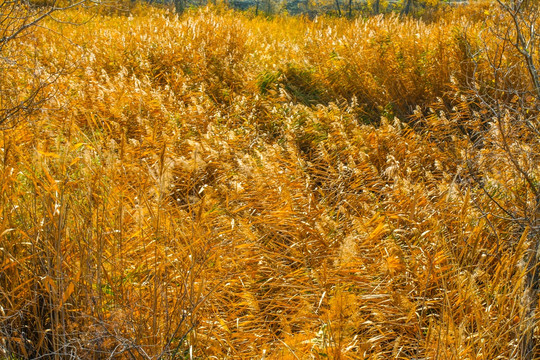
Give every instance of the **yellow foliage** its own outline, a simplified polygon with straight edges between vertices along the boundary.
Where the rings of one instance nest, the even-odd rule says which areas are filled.
[[[414,131],[408,123],[418,105],[421,119],[438,97],[448,100],[455,95],[451,78],[465,82],[468,69],[457,27],[474,38],[484,26],[451,13],[432,23],[392,16],[350,20],[279,17],[269,20],[208,7],[177,16],[165,10],[144,7],[127,16],[100,14],[81,27],[53,21],[46,24],[53,32],[42,29],[16,45],[26,50],[37,48],[36,59],[45,69],[62,66],[66,57],[73,66],[49,89],[49,103],[27,123],[2,131],[0,139],[1,182],[0,333],[26,315],[26,346],[15,333],[9,340],[20,358],[25,350],[37,356],[60,351],[62,345],[80,347],[80,356],[87,359],[107,351],[111,357],[174,357],[338,359],[475,358],[495,359],[512,355],[518,303],[515,285],[520,276],[512,245],[501,246],[488,227],[481,224],[470,193],[456,183],[455,168],[443,145]],[[504,222],[494,218],[490,225],[510,237]],[[442,124],[444,119],[428,115],[426,122]],[[25,81],[10,67],[10,80]],[[487,65],[480,63],[477,74],[487,74]],[[78,45],[66,46],[65,37]]]

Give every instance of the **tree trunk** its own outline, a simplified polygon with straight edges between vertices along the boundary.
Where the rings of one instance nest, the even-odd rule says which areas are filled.
[[[338,12],[338,16],[340,17],[342,16],[340,7],[339,0],[336,0],[336,7]]]
[[[412,3],[412,0],[407,0],[405,5],[401,12],[401,14],[403,14],[408,15],[410,11]]]
[[[379,14],[380,10],[380,0],[375,0],[373,7],[373,10],[374,14]]]
[[[184,4],[184,0],[174,0],[175,9],[176,13],[181,14],[183,13],[185,9]]]

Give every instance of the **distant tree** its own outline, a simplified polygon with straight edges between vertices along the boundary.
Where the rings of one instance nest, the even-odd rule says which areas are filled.
[[[413,0],[404,0],[404,4],[402,10],[401,9],[401,14],[405,15],[409,15],[409,14],[411,11],[413,4]]]
[[[185,0],[174,0],[174,4],[176,13],[181,14],[185,11],[186,6],[185,4]]]
[[[338,14],[339,18],[340,17],[342,16],[341,11],[339,0],[335,0],[336,7]]]
[[[379,14],[380,12],[380,0],[375,0],[373,3],[373,13],[375,14]]]

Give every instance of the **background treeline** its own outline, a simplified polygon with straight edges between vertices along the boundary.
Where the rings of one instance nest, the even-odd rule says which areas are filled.
[[[463,0],[350,0],[149,0],[148,4],[172,5],[177,13],[181,13],[190,8],[205,6],[210,4],[226,6],[238,10],[247,11],[256,15],[274,15],[278,14],[303,15],[310,17],[314,17],[318,15],[331,15],[339,17],[348,17],[376,15],[384,13],[396,13],[404,15],[412,15],[428,17],[438,10],[452,6],[459,6],[468,2]]]

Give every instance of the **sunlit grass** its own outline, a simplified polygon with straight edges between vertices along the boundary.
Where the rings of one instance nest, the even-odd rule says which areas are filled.
[[[430,23],[388,15],[356,20],[248,17],[231,11],[207,8],[181,15],[146,7],[126,16],[98,15],[82,26],[51,22],[47,25],[56,32],[38,30],[32,40],[38,45],[38,59],[43,68],[61,66],[66,57],[76,65],[56,82],[46,109],[25,122],[1,133],[0,345],[1,355],[32,358],[52,353],[101,358],[312,358],[405,359],[418,358],[491,359],[508,357],[514,351],[519,311],[520,262],[523,244],[501,247],[465,189],[455,180],[455,164],[436,142],[425,140],[412,127],[414,109],[428,114],[431,105],[457,98],[468,69],[461,36],[475,37],[483,25],[454,14]],[[512,236],[503,221],[491,220],[502,236]],[[66,47],[66,38],[77,44]]]

